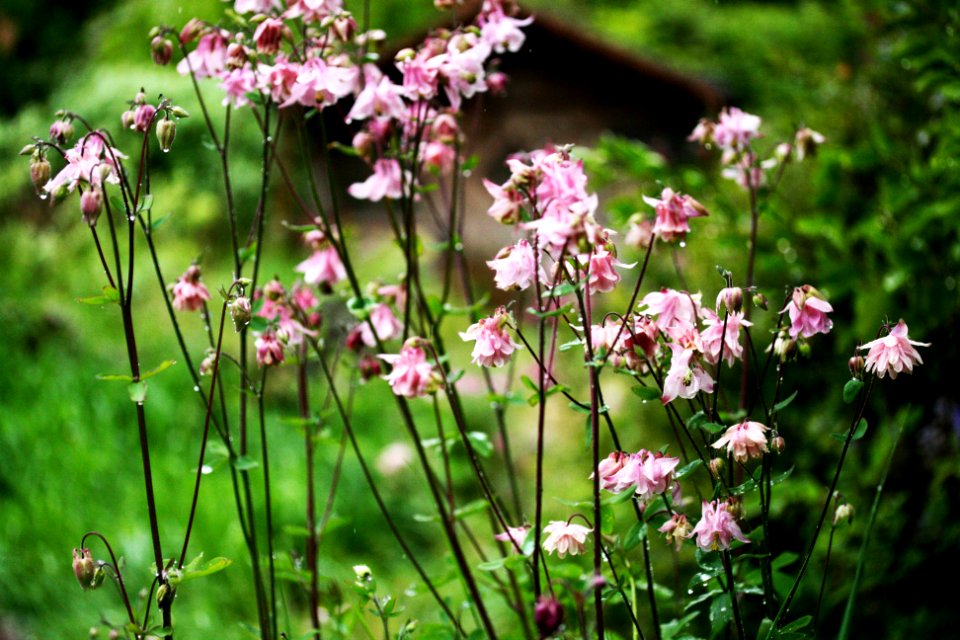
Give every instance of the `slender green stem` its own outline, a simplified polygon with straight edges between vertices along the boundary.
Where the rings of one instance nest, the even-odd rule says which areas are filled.
[[[736,584],[732,568],[731,555],[728,550],[724,550],[720,552],[721,558],[727,580],[733,615],[739,640],[746,640],[744,624],[742,619],[737,596]]]

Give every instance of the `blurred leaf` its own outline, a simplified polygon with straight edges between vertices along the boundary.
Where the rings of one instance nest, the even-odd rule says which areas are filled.
[[[798,394],[798,391],[794,391],[790,396],[775,405],[772,410],[772,413],[778,413],[791,404]]]
[[[654,400],[659,400],[661,396],[660,390],[654,387],[641,386],[637,385],[630,386],[630,388],[633,393],[642,399],[647,401]]]
[[[131,383],[128,387],[128,393],[131,400],[136,403],[144,403],[147,392],[147,384],[143,381]]]
[[[845,403],[849,404],[854,401],[864,385],[864,381],[854,378],[846,383],[843,389],[843,399]]]

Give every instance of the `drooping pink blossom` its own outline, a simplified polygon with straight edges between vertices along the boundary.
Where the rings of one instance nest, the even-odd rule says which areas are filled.
[[[463,341],[476,341],[472,354],[472,362],[481,366],[498,367],[508,362],[510,355],[521,346],[514,342],[506,328],[511,318],[501,306],[492,317],[481,319],[459,335]]]
[[[392,366],[392,370],[386,377],[395,395],[411,398],[425,395],[435,382],[433,374],[433,365],[426,360],[426,355],[423,349],[415,344],[417,339],[413,339],[403,346],[399,354],[381,354],[377,356]]]
[[[377,344],[377,337],[381,341],[391,340],[402,333],[403,325],[396,317],[388,304],[380,303],[373,308],[370,313],[370,323],[364,322],[360,324],[360,333],[363,343],[371,347]],[[369,327],[373,323],[373,330]]]
[[[633,268],[634,264],[627,265],[621,262],[603,246],[598,246],[590,255],[580,254],[577,260],[584,266],[589,262],[589,288],[592,293],[605,293],[613,290],[622,277],[613,267]]]
[[[284,14],[284,18],[289,19],[302,18],[304,23],[320,22],[331,15],[339,14],[342,10],[342,0],[290,0],[288,3],[288,9]]]
[[[498,185],[484,178],[483,184],[489,194],[493,197],[494,201],[488,209],[487,214],[492,218],[504,224],[513,224],[518,220],[523,201],[523,197],[520,191],[509,182],[504,185]]]
[[[645,313],[656,317],[657,327],[661,330],[666,330],[677,320],[683,321],[694,326],[700,313],[701,294],[691,294],[687,292],[664,288],[658,291],[648,293],[640,302],[640,308],[646,307]]]
[[[255,343],[257,364],[262,367],[278,365],[284,361],[284,347],[282,342],[276,331],[272,329],[267,329],[264,333],[257,337]]]
[[[346,272],[338,253],[332,245],[324,248],[314,251],[310,257],[300,263],[295,267],[296,271],[304,274],[304,280],[307,284],[332,286],[346,278]]]
[[[200,268],[192,264],[172,287],[173,301],[173,307],[180,311],[197,311],[203,308],[204,303],[210,299],[210,294],[204,284],[200,282]]]
[[[349,194],[355,198],[368,200],[376,202],[384,198],[399,199],[402,195],[402,173],[399,161],[392,159],[379,159],[374,164],[374,173],[362,183],[354,183],[348,189]]]
[[[655,208],[656,218],[652,231],[656,235],[666,241],[683,240],[690,229],[688,222],[690,218],[707,216],[708,212],[701,204],[688,195],[681,195],[668,187],[663,189],[659,199],[643,196],[644,201],[649,205]]]
[[[139,105],[135,108],[132,129],[139,132],[144,132],[148,131],[153,122],[156,112],[156,108],[150,104],[145,103]]]
[[[732,514],[727,511],[727,502],[719,500],[711,502],[703,501],[701,519],[687,537],[697,536],[697,546],[704,551],[727,550],[733,538],[745,543],[751,542],[743,534]]]
[[[521,239],[515,245],[502,249],[493,260],[487,261],[487,265],[496,272],[494,278],[497,288],[504,290],[514,289],[525,290],[533,284],[538,273],[541,284],[545,281],[541,266],[535,256],[533,248],[526,240]]]
[[[674,513],[671,518],[658,528],[658,531],[665,534],[667,542],[675,545],[676,550],[679,550],[682,545],[683,540],[689,537],[692,527],[689,523],[685,515]]]
[[[532,23],[533,18],[517,19],[506,15],[501,4],[486,2],[480,17],[481,36],[484,41],[498,53],[513,52],[519,51],[525,39],[525,33],[520,29]]]
[[[277,18],[267,18],[260,23],[254,33],[254,40],[256,44],[257,51],[262,54],[271,55],[275,54],[279,49],[282,38],[284,34],[285,28],[283,21]]]
[[[309,107],[324,108],[351,94],[358,76],[358,70],[354,67],[345,67],[330,63],[336,61],[318,56],[309,59],[297,68],[298,75],[295,83],[289,87],[289,96],[279,107],[285,108],[294,104],[299,104]]]
[[[241,67],[234,68],[222,75],[220,86],[225,95],[222,101],[223,106],[232,105],[236,107],[243,107],[250,103],[248,94],[257,91],[257,77],[249,64]]]
[[[755,138],[761,137],[759,130],[762,121],[758,116],[744,112],[736,107],[728,107],[721,111],[718,121],[713,129],[713,142],[722,148],[743,149]]]
[[[452,108],[459,111],[463,98],[473,97],[476,93],[487,91],[484,64],[491,54],[491,47],[476,34],[472,32],[462,32],[452,36],[448,43],[445,57],[440,67],[440,75],[444,81],[445,92]]]
[[[651,498],[666,491],[671,484],[673,471],[680,462],[679,458],[665,456],[641,449],[638,453],[631,454],[623,464],[622,468],[610,479],[615,483],[611,491],[615,493],[619,493],[632,486],[636,495],[644,499]]]
[[[727,448],[727,453],[733,457],[737,462],[743,463],[750,459],[758,458],[768,451],[767,440],[765,433],[770,429],[761,423],[744,419],[741,423],[729,427],[721,438],[714,442],[712,446],[717,449]]]
[[[908,336],[908,327],[902,318],[889,334],[860,346],[859,349],[868,351],[865,364],[865,371],[874,373],[882,379],[888,373],[893,380],[902,372],[912,373],[913,365],[923,363],[922,359],[915,346],[929,347],[931,343],[924,343],[910,340]]]
[[[367,65],[364,70],[365,82],[364,88],[358,95],[346,118],[347,123],[357,120],[364,120],[370,118],[387,118],[400,119],[405,116],[406,108],[402,98],[402,88],[394,83],[373,65]]]
[[[177,71],[182,75],[188,75],[192,72],[196,78],[216,77],[224,70],[226,62],[226,55],[228,31],[212,30],[201,37],[195,50],[177,64]]]
[[[499,541],[510,543],[515,552],[522,553],[522,545],[527,535],[528,529],[526,526],[512,527],[507,526],[506,531],[495,535],[494,538]]]
[[[267,13],[273,8],[274,4],[273,0],[235,0],[234,7],[234,11],[239,14],[250,13]]]
[[[556,551],[560,558],[564,558],[567,554],[578,555],[584,551],[584,545],[587,535],[591,534],[591,529],[582,525],[573,524],[563,521],[551,521],[542,531],[549,536],[543,541],[543,548],[549,553]]]
[[[734,362],[742,358],[743,348],[739,340],[740,328],[752,326],[751,322],[744,319],[742,312],[726,314],[726,321],[710,309],[705,308],[701,311],[706,329],[700,333],[700,337],[705,361],[711,364],[717,364],[721,357],[721,353],[728,366],[732,366]]]
[[[661,402],[666,405],[677,397],[688,399],[694,398],[701,391],[709,394],[713,391],[714,382],[712,378],[701,366],[697,361],[697,352],[692,349],[686,349],[676,343],[671,343],[672,356],[670,369],[664,381]]]
[[[600,461],[595,473],[599,475],[600,488],[606,490],[612,490],[617,487],[618,483],[615,477],[618,472],[620,472],[624,465],[630,458],[630,454],[622,451],[615,451],[610,453],[607,457]],[[594,478],[594,474],[590,474],[590,479]]]
[[[808,338],[818,333],[828,334],[833,325],[832,321],[827,317],[827,313],[832,312],[833,308],[822,296],[818,291],[809,285],[804,285],[794,289],[791,299],[780,313],[787,312],[791,323],[789,330],[790,337],[795,340],[799,335]]]
[[[56,197],[61,191],[72,192],[82,182],[101,187],[103,183],[120,184],[115,162],[127,157],[118,150],[106,147],[101,132],[94,132],[81,138],[73,148],[67,150],[64,157],[67,164],[51,179],[42,187],[45,192]]]

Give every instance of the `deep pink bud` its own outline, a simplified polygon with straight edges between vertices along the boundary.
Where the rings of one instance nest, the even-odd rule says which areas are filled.
[[[102,194],[99,188],[91,187],[81,194],[80,202],[83,221],[91,227],[95,225],[102,209]]]
[[[188,21],[181,31],[179,37],[182,44],[187,44],[197,38],[198,35],[204,30],[204,26],[202,22],[195,18]]]
[[[173,52],[173,48],[170,41],[158,35],[151,40],[151,53],[153,60],[157,65],[164,66],[170,62]]]
[[[486,83],[489,91],[495,96],[503,96],[506,92],[506,87],[509,79],[507,75],[500,71],[491,73],[486,76]]]
[[[379,360],[371,354],[366,354],[359,360],[358,367],[360,372],[361,378],[365,381],[369,380],[382,374],[382,367]]]
[[[534,616],[534,620],[542,638],[548,637],[555,633],[560,627],[564,618],[564,611],[562,605],[554,598],[545,595],[540,597],[535,606]]]
[[[156,110],[152,105],[143,103],[139,105],[134,112],[133,123],[133,129],[140,132],[146,132],[151,127]]]
[[[266,18],[257,28],[254,34],[254,38],[258,52],[270,55],[274,54],[278,51],[283,34],[284,24],[282,20],[274,18]]]

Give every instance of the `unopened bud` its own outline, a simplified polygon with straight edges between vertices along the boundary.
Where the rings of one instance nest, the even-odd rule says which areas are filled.
[[[189,20],[180,32],[179,37],[181,43],[186,44],[194,40],[200,33],[203,29],[203,24],[198,19],[194,18]]]
[[[493,96],[501,96],[505,94],[508,81],[508,76],[502,72],[497,71],[487,75],[486,80],[487,86]]]
[[[801,340],[797,342],[799,355],[806,357],[810,356],[811,351],[811,347],[809,343],[805,340]]]
[[[848,366],[852,376],[857,379],[861,378],[864,369],[865,361],[863,357],[858,355],[855,355],[848,360]]]
[[[82,216],[82,220],[90,227],[95,226],[101,212],[103,204],[102,193],[99,188],[92,186],[84,191],[80,198],[80,204]]]
[[[186,110],[181,107],[177,106],[173,106],[169,110],[171,114],[178,118],[188,118],[189,114]]]
[[[202,376],[207,376],[212,374],[213,367],[216,360],[216,356],[214,351],[210,349],[202,361],[199,368],[199,374]]]
[[[42,156],[35,155],[31,160],[30,168],[31,180],[38,194],[42,194],[42,187],[49,181],[51,173],[51,164]]]
[[[123,128],[127,129],[131,129],[134,127],[135,115],[132,110],[126,110],[121,116],[121,123]]]
[[[168,583],[162,583],[159,587],[156,594],[157,604],[160,609],[167,609],[172,603],[175,597],[176,589]]]
[[[734,313],[741,310],[743,299],[743,292],[741,288],[737,287],[728,287],[721,290],[717,297],[716,304],[718,311],[722,304],[728,313]]]
[[[74,136],[74,129],[72,124],[69,120],[63,119],[55,121],[50,127],[49,132],[50,138],[63,145],[68,140]]]
[[[715,478],[719,478],[723,471],[725,466],[725,462],[723,458],[715,458],[711,459],[708,465],[711,475]]]
[[[248,55],[244,45],[237,43],[232,43],[228,45],[226,52],[226,59],[225,66],[229,69],[238,69],[243,67],[248,61]]]
[[[100,631],[99,627],[91,627],[89,630],[88,634],[90,638],[95,638],[99,636],[100,632]]]
[[[855,512],[854,507],[848,503],[842,503],[836,508],[833,520],[833,524],[836,525],[845,522],[852,522]]]
[[[160,147],[163,152],[169,152],[176,135],[176,125],[173,119],[165,118],[157,122],[156,133]]]
[[[252,309],[249,298],[241,296],[235,299],[230,305],[231,318],[232,318],[236,331],[239,332],[248,325],[252,318]]]
[[[770,446],[771,450],[778,454],[780,454],[784,451],[785,447],[785,439],[780,435],[776,435],[771,439]]]
[[[753,305],[765,311],[768,309],[768,305],[766,297],[762,293],[758,292],[754,294],[752,301],[753,301]]]
[[[787,361],[797,352],[797,341],[791,338],[786,330],[781,330],[775,339],[772,347],[775,355],[779,357],[781,361]]]
[[[562,606],[558,600],[549,596],[544,595],[539,598],[535,606],[534,615],[534,621],[540,633],[541,637],[548,637],[554,634],[561,626],[564,618],[564,611]]]
[[[151,53],[153,60],[157,65],[164,66],[168,64],[172,58],[173,50],[172,43],[168,40],[158,35],[151,40]]]
[[[134,113],[133,124],[133,130],[141,132],[147,132],[154,120],[156,109],[153,105],[142,103],[136,109]]]
[[[358,366],[362,380],[367,381],[382,374],[382,367],[379,359],[370,354],[366,354],[360,358]]]
[[[18,155],[23,156],[31,155],[35,153],[37,149],[36,145],[32,144],[28,144],[21,149]]]
[[[373,578],[371,569],[366,565],[353,565],[353,570],[358,581],[366,583],[372,580]]]
[[[133,101],[134,105],[143,105],[146,101],[146,96],[145,92],[143,88],[142,87],[138,93],[135,96]]]
[[[85,548],[81,549],[74,548],[73,553],[73,570],[80,585],[84,590],[88,590],[92,588],[97,568],[91,554],[90,550]]]
[[[350,351],[357,352],[361,351],[365,345],[363,341],[361,325],[356,325],[348,334],[346,340],[346,346]]]
[[[113,629],[109,632],[108,636],[108,640],[119,640],[120,636],[120,632],[115,629]]]
[[[741,519],[743,514],[742,498],[737,496],[731,496],[726,500],[727,512],[729,513],[737,520]]]

